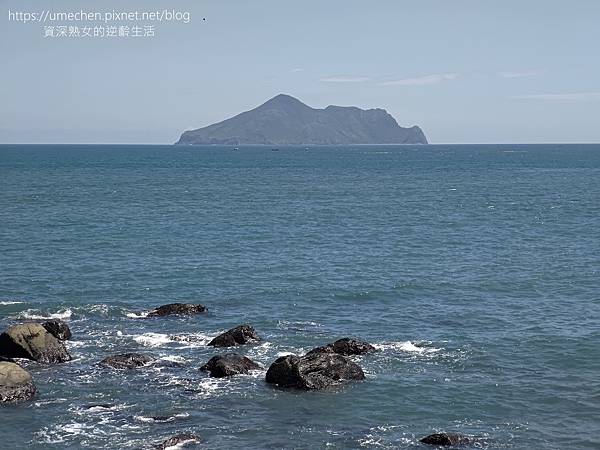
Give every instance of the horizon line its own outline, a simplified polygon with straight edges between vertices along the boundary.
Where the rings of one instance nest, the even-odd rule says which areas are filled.
[[[353,146],[373,146],[377,145],[382,146],[425,146],[448,145],[600,145],[600,141],[596,142],[578,142],[558,141],[556,142],[439,142],[423,144],[383,143],[361,144],[279,144],[187,144],[165,143],[133,143],[111,142],[107,143],[81,142],[74,142],[64,143],[58,142],[38,143],[16,142],[0,142],[0,146],[4,146],[13,145],[17,146],[26,145],[53,145],[74,146],[78,145],[101,146],[113,146],[117,145],[124,146],[164,146],[184,148],[187,147],[282,147],[330,147]]]

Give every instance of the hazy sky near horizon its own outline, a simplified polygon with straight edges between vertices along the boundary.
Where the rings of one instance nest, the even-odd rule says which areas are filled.
[[[327,0],[224,0],[66,1],[0,0],[0,143],[84,142],[89,143],[173,143],[183,130],[205,126],[261,104],[278,93],[291,94],[314,108],[331,104],[386,108],[402,126],[420,125],[431,143],[600,142],[600,60],[597,53],[600,40],[600,1],[512,0]],[[190,12],[191,22],[154,23],[155,37],[110,37],[44,38],[44,25],[119,26],[127,23],[80,22],[26,23],[9,20],[9,12],[38,12],[46,9],[55,12],[147,11],[169,9]]]

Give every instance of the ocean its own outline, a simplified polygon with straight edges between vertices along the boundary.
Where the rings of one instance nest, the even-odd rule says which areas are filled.
[[[202,435],[201,449],[425,449],[418,439],[435,431],[455,431],[474,437],[473,449],[600,449],[600,145],[459,145],[315,147],[239,147],[43,145],[1,145],[0,150],[0,328],[31,319],[62,318],[68,322],[74,335],[67,345],[75,360],[50,367],[22,360],[40,391],[33,401],[0,408],[1,449],[142,449],[185,431]],[[265,384],[265,370],[224,379],[213,379],[197,369],[220,350],[205,346],[209,339],[242,322],[253,325],[263,341],[235,349],[266,367],[281,354],[299,354],[342,337],[357,337],[371,342],[379,351],[353,358],[366,372],[366,380],[319,392],[285,391]],[[105,356],[128,351],[147,353],[165,362],[136,370],[114,371],[97,365]],[[207,306],[209,314],[187,317],[144,318],[144,311],[171,302],[198,302]]]

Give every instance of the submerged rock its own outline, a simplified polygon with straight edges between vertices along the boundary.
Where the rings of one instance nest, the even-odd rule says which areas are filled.
[[[101,404],[92,404],[84,406],[83,408],[87,410],[98,409],[110,409],[116,406],[113,404],[103,403],[99,403]]]
[[[425,444],[432,445],[441,446],[462,445],[471,443],[471,439],[468,437],[458,433],[447,433],[444,432],[440,433],[436,433],[432,434],[420,439],[420,442]]]
[[[147,355],[134,353],[124,353],[126,354],[121,354],[110,356],[102,360],[101,364],[109,366],[113,368],[120,369],[133,369],[139,367],[145,366],[154,361],[154,358]]]
[[[266,375],[266,383],[275,384],[281,387],[318,390],[327,388],[345,381],[366,379],[360,366],[344,356],[334,353],[315,352],[301,357],[290,355],[281,357],[274,361],[269,368]]]
[[[0,362],[0,403],[14,403],[22,401],[29,400],[34,397],[37,391],[30,374],[18,365],[10,362]]]
[[[260,337],[256,333],[255,329],[249,325],[245,324],[229,330],[210,341],[207,345],[219,347],[226,347],[245,344],[252,341],[259,341]]]
[[[308,354],[319,353],[334,353],[347,356],[350,355],[359,355],[374,351],[377,349],[368,342],[347,338],[343,338],[321,347],[318,347],[308,352]]]
[[[71,331],[68,325],[64,322],[60,320],[50,320],[41,324],[48,332],[61,341],[68,340],[72,337]]]
[[[245,356],[233,353],[229,353],[227,354],[214,356],[204,365],[199,370],[210,372],[210,376],[219,378],[239,374],[247,374],[251,370],[261,369],[260,365],[254,362]]]
[[[51,334],[39,323],[26,323],[19,325],[15,325],[9,328],[0,335],[0,355],[10,358],[27,358],[39,362],[49,364],[65,362],[72,359],[64,344],[57,339]]]
[[[207,310],[205,306],[200,304],[195,304],[173,303],[174,304],[169,304],[158,307],[148,313],[148,317],[159,317],[171,315],[190,315],[203,313]]]
[[[160,444],[158,444],[155,448],[159,450],[165,450],[171,447],[178,446],[183,446],[196,443],[199,443],[201,439],[198,435],[190,433],[183,433],[170,438]]]

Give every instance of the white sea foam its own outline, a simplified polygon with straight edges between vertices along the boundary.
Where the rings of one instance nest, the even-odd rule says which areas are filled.
[[[181,356],[173,355],[168,355],[166,356],[162,356],[161,355],[160,360],[182,364],[188,362],[189,360]]]
[[[323,326],[322,324],[312,321],[291,321],[279,320],[277,324],[277,328],[283,330],[305,331],[314,328],[318,328]]]
[[[172,422],[178,419],[181,419],[189,417],[189,413],[181,413],[171,416],[162,417],[156,416],[157,417],[139,416],[134,416],[134,420],[144,423],[161,423]]]
[[[157,347],[172,342],[168,334],[155,333],[151,332],[149,333],[145,333],[141,335],[133,337],[133,340],[145,346],[150,347]]]
[[[161,333],[148,332],[140,335],[133,335],[133,340],[146,347],[158,347],[170,344],[178,345],[181,348],[191,348],[203,346],[211,340],[213,337],[202,333],[195,333],[176,335],[172,335]]]
[[[193,438],[191,438],[182,441],[178,444],[171,446],[165,447],[165,450],[177,450],[182,449],[188,444],[198,442],[198,440]]]
[[[127,317],[137,319],[147,318],[149,313],[149,311],[144,311],[146,312],[130,312],[125,314],[126,316]]]
[[[22,304],[25,302],[19,301],[0,301],[0,305],[9,305]]]
[[[442,350],[438,348],[419,346],[410,341],[401,341],[399,342],[392,342],[388,343],[374,344],[374,347],[380,350],[397,350],[409,353],[425,354],[430,353],[434,353]]]
[[[69,319],[73,313],[71,309],[64,309],[54,313],[45,314],[36,309],[29,309],[25,311],[20,313],[15,317],[11,317],[18,319],[46,320],[53,319]]]
[[[86,408],[85,412],[91,413],[106,412],[118,410],[118,405],[106,406],[99,405],[97,406],[93,406],[89,408]]]

